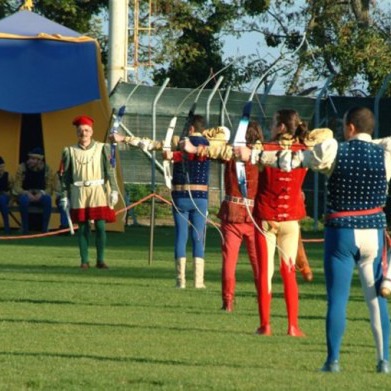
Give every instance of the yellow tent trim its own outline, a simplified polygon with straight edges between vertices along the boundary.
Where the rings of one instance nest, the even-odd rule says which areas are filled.
[[[79,42],[81,43],[91,41],[96,41],[96,40],[92,38],[87,36],[73,37],[63,36],[59,34],[55,34],[39,33],[38,35],[32,36],[20,35],[14,34],[0,33],[0,39],[40,39],[60,41],[73,42]]]

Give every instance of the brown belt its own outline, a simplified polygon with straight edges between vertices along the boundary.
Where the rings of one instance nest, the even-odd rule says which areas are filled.
[[[245,199],[241,197],[237,197],[228,195],[225,195],[225,200],[233,203],[238,204],[244,205],[246,204],[251,207],[254,206],[254,200],[250,199]]]
[[[172,190],[175,191],[204,191],[204,192],[208,191],[208,185],[201,185],[191,184],[188,184],[184,185],[173,185]]]

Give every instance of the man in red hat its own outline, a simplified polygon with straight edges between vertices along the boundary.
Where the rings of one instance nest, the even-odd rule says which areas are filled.
[[[96,236],[96,267],[102,269],[109,268],[105,262],[104,254],[106,239],[106,233],[105,226],[106,222],[115,222],[115,216],[114,206],[118,201],[118,188],[115,171],[110,164],[110,145],[96,141],[92,138],[94,121],[90,116],[83,115],[77,117],[73,120],[78,140],[77,144],[67,147],[63,150],[60,173],[61,179],[61,197],[60,204],[63,209],[70,209],[70,214],[73,222],[78,223],[78,238],[81,260],[81,269],[89,269],[89,260],[88,247],[90,232],[90,223],[94,221]]]
[[[51,195],[52,193],[53,178],[52,171],[49,166],[45,163],[44,156],[44,150],[40,147],[36,147],[29,152],[27,160],[19,165],[15,178],[13,193],[17,196],[17,200],[19,205],[22,223],[22,234],[28,234],[29,230],[29,213],[28,209],[30,205],[36,205],[42,208],[42,232],[47,232],[49,227],[49,223],[51,215],[52,203]]]

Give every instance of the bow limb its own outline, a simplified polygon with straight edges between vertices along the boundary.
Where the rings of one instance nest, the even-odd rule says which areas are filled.
[[[266,76],[265,74],[256,85],[252,91],[247,102],[245,104],[243,108],[242,115],[236,132],[234,137],[233,144],[234,147],[242,146],[246,146],[246,135],[251,113],[253,97]],[[247,200],[248,195],[247,188],[247,181],[245,167],[245,163],[239,161],[235,163],[238,182],[239,188],[244,199]]]
[[[175,115],[171,120],[167,130],[163,145],[163,152],[171,152],[171,147],[173,134],[175,129],[177,118]],[[163,161],[163,166],[165,183],[167,187],[171,190],[172,186],[172,176],[170,170],[170,160],[169,160],[165,158]]]
[[[119,109],[109,133],[111,135],[113,135],[117,133],[122,121],[125,111],[126,106],[124,105],[119,108]],[[112,142],[111,144],[110,163],[113,168],[117,167],[116,166],[116,152],[117,144],[116,142]]]
[[[122,122],[125,112],[127,104],[129,100],[135,92],[139,86],[139,84],[137,84],[132,90],[128,96],[124,104],[119,109],[109,133],[111,135],[118,133],[119,128],[122,124]],[[116,164],[116,152],[117,144],[115,141],[111,143],[110,163],[113,168],[115,168]],[[113,110],[113,114],[115,114],[114,111],[116,110]]]

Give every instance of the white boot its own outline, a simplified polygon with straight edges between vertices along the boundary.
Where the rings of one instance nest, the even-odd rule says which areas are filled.
[[[204,281],[204,259],[202,258],[195,257],[193,261],[194,273],[194,287],[197,289],[201,289],[205,288]]]
[[[186,288],[186,280],[185,276],[186,266],[186,258],[179,258],[175,260],[176,264],[176,270],[177,274],[176,281],[176,287],[182,289]]]

